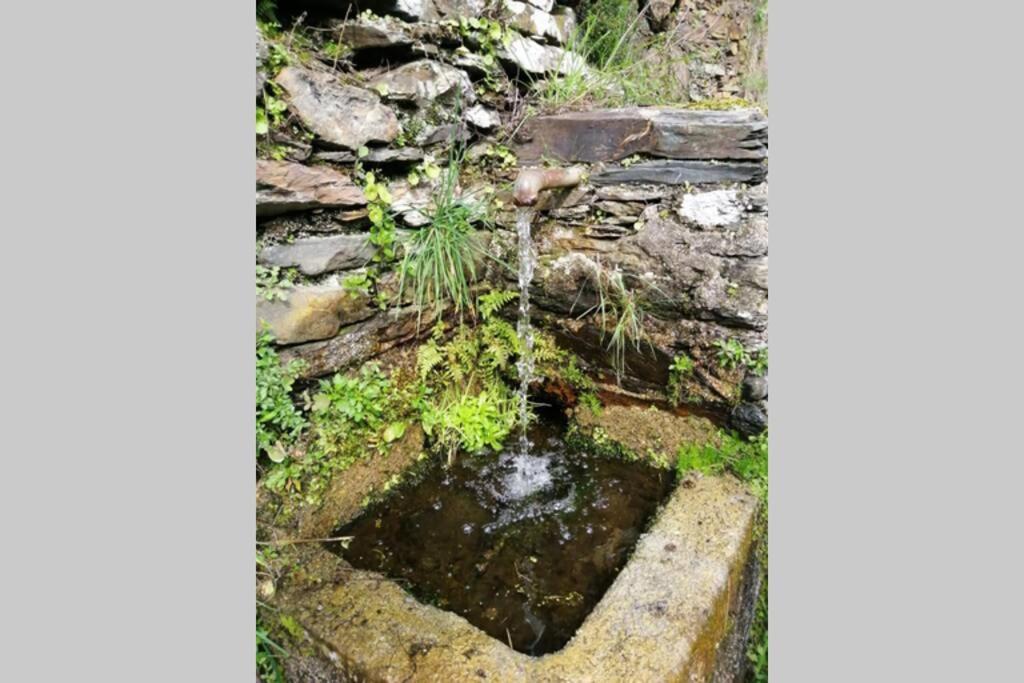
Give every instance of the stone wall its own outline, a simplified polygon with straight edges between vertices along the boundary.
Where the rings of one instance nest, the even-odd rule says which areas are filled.
[[[258,264],[295,271],[296,284],[275,296],[257,295],[257,321],[269,323],[285,358],[306,359],[308,378],[352,368],[429,330],[435,316],[397,300],[398,274],[384,271],[375,289],[391,303],[383,311],[376,297],[343,285],[346,276],[363,271],[377,252],[369,240],[368,204],[357,179],[356,164],[388,180],[401,239],[427,224],[436,185],[421,169],[444,164],[453,142],[468,149],[459,195],[497,208],[494,225],[480,233],[481,243],[496,260],[515,265],[514,219],[508,188],[520,165],[584,164],[587,179],[578,187],[543,194],[535,217],[534,240],[540,258],[532,291],[537,323],[551,330],[597,369],[608,368],[605,333],[593,315],[579,317],[596,304],[594,273],[618,273],[642,305],[646,343],[627,357],[624,387],[663,394],[673,358],[684,353],[696,362],[684,389],[687,400],[731,410],[734,425],[751,434],[763,428],[766,417],[766,382],[740,368],[722,368],[717,344],[733,339],[752,352],[767,346],[767,118],[758,110],[703,111],[677,107],[648,107],[539,114],[526,89],[532,81],[561,74],[582,58],[563,47],[577,20],[575,9],[545,0],[490,2],[483,0],[382,0],[357,7],[344,2],[282,3],[283,10],[312,9],[299,30],[257,35],[257,97],[260,108],[285,107],[278,122],[258,137],[256,177]],[[737,84],[748,64],[735,27],[750,23],[756,3],[678,1],[651,5],[645,31],[686,31],[701,56],[688,75],[693,98],[745,94]],[[488,46],[488,28],[459,27],[457,17],[486,17],[500,23],[507,38]],[[495,285],[514,287],[514,275],[488,259],[479,263],[482,277]]]

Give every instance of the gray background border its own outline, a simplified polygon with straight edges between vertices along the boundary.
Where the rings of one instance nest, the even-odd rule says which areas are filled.
[[[5,8],[4,205],[4,430],[3,467],[5,676],[8,681],[253,681],[253,279],[252,4],[233,2],[19,4]],[[834,3],[773,0],[770,5],[771,225],[771,673],[775,681],[988,681],[1018,672],[1020,473],[1019,251],[1019,22],[1002,3],[879,2]]]

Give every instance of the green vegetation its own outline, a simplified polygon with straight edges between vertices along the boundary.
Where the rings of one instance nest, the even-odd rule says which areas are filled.
[[[536,89],[544,109],[576,108],[584,105],[613,107],[634,105],[675,104],[686,101],[688,95],[677,72],[685,59],[677,48],[680,39],[675,32],[646,36],[641,35],[641,17],[636,4],[627,0],[596,0],[587,6],[580,24],[566,43],[566,48],[585,59],[567,57],[560,70],[561,74],[539,82]]]
[[[266,452],[273,462],[280,462],[284,459],[287,447],[295,442],[307,425],[305,418],[292,402],[291,393],[294,382],[304,367],[301,361],[295,359],[283,367],[272,344],[274,335],[265,331],[257,336],[256,367],[256,430],[258,451]]]
[[[453,148],[448,165],[441,173],[440,183],[429,214],[430,223],[414,233],[408,242],[401,268],[399,300],[408,284],[412,291],[414,304],[418,311],[418,326],[425,308],[432,306],[439,315],[447,302],[451,302],[460,320],[466,310],[472,309],[471,285],[477,278],[475,260],[483,252],[476,240],[474,223],[490,223],[484,206],[466,202],[456,196],[456,192],[463,153]]]
[[[611,364],[616,374],[616,378],[619,383],[625,370],[625,357],[627,345],[633,346],[636,351],[640,353],[642,344],[646,337],[643,328],[644,310],[639,300],[637,292],[626,288],[621,271],[616,270],[610,273],[601,268],[600,264],[595,264],[589,278],[597,296],[597,303],[579,316],[581,318],[596,312],[600,320],[602,329],[602,342],[607,336],[608,340],[607,348],[611,356]],[[609,335],[609,323],[612,329]]]
[[[259,679],[265,683],[285,683],[284,672],[280,661],[281,657],[287,657],[289,653],[283,648],[270,638],[268,631],[257,618],[256,631],[256,656],[257,672]]]
[[[694,366],[694,362],[684,353],[676,355],[669,369],[669,381],[667,387],[668,397],[673,406],[678,405],[682,398],[683,388],[683,380],[692,373]]]
[[[281,268],[277,266],[267,267],[256,265],[256,279],[257,295],[268,301],[283,301],[287,299],[288,291],[294,287],[295,272],[289,269],[282,272]]]
[[[768,348],[761,348],[752,355],[738,340],[731,338],[727,340],[716,340],[715,345],[718,350],[717,359],[720,367],[731,370],[740,367],[745,367],[758,376],[762,376],[767,372],[768,364]]]

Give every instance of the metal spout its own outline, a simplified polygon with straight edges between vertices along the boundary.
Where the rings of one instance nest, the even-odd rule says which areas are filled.
[[[579,167],[572,167],[568,168],[526,168],[522,169],[515,183],[513,199],[517,206],[530,206],[536,203],[540,192],[551,188],[568,187],[575,186],[581,182],[583,175],[583,169]]]

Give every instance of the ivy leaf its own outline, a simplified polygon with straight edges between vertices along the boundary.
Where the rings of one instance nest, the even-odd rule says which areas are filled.
[[[369,153],[369,149],[365,146],[360,146],[357,151],[357,157],[361,159],[366,157]]]
[[[420,180],[418,174],[414,171],[412,171],[408,174],[407,179],[410,185],[414,187],[418,185]]]
[[[377,193],[380,201],[387,205],[390,205],[392,198],[389,191],[386,186],[382,185],[377,187]]]
[[[440,174],[441,170],[439,166],[432,164],[428,164],[424,169],[424,173],[429,179],[434,180],[438,178]]]

